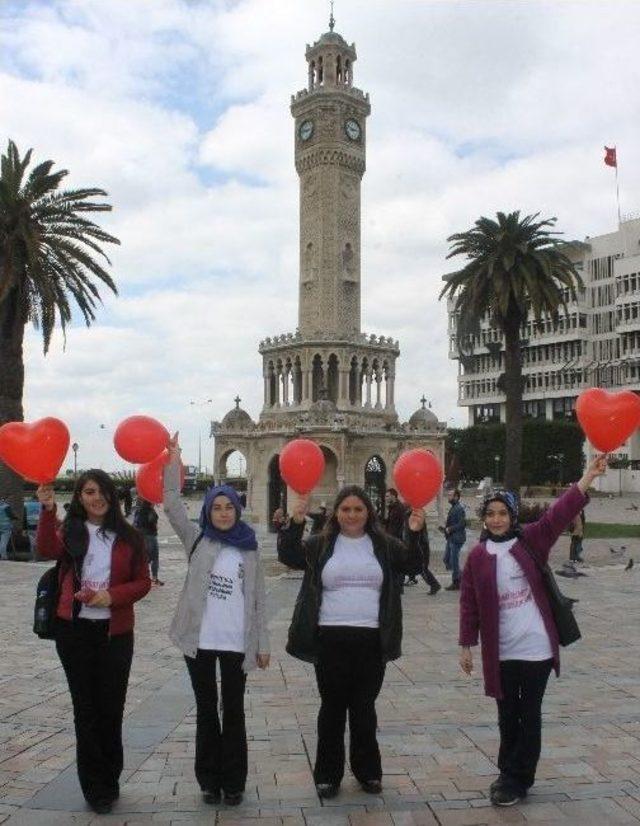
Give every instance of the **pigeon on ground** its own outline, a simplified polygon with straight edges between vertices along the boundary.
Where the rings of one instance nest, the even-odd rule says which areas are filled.
[[[632,558],[630,558],[624,570],[627,571],[631,570],[633,568],[634,564],[634,559]]]
[[[628,510],[632,510],[636,511],[639,510],[639,506],[632,502],[630,502],[630,506],[625,509]]]
[[[626,546],[622,546],[619,550],[612,547],[609,548],[611,554],[615,556],[619,556],[623,555],[626,551]]]

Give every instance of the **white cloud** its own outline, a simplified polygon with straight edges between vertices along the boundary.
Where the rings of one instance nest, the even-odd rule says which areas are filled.
[[[297,315],[298,209],[289,96],[307,83],[304,48],[326,28],[326,2],[290,0],[135,0],[52,0],[4,4],[0,12],[0,120],[4,135],[71,170],[70,184],[104,186],[115,209],[104,223],[123,243],[112,254],[120,298],[107,297],[94,328],[73,327],[64,352],[58,335],[46,360],[35,332],[27,336],[27,416],[60,415],[68,421],[81,448],[80,459],[111,466],[115,461],[107,436],[121,417],[143,410],[182,430],[188,459],[195,461],[199,426],[205,434],[207,418],[221,418],[238,391],[254,419],[260,410],[262,386],[258,341],[266,335],[295,329]],[[613,171],[602,164],[603,144],[618,144],[623,211],[635,210],[639,185],[636,35],[640,13],[636,2],[608,2],[607,7],[579,2],[439,2],[347,0],[339,5],[337,29],[358,48],[354,83],[371,94],[367,171],[363,185],[363,328],[401,339],[396,398],[402,418],[409,416],[423,390],[442,419],[466,421],[456,402],[456,364],[447,360],[446,310],[437,300],[442,274],[456,265],[446,260],[447,236],[497,209],[555,214],[568,237],[595,235],[615,227]]]

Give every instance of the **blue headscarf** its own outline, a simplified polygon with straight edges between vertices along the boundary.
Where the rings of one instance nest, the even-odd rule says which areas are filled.
[[[210,539],[229,545],[244,551],[254,550],[258,548],[255,532],[251,527],[241,520],[242,505],[234,488],[229,485],[220,485],[209,488],[206,493],[199,519],[199,524],[204,535]],[[232,503],[236,512],[236,523],[228,530],[220,530],[211,523],[210,514],[213,503],[218,496],[226,496]]]
[[[486,496],[481,509],[481,515],[485,517],[488,506],[491,502],[497,501],[505,505],[509,513],[511,524],[509,530],[504,534],[498,536],[494,535],[485,527],[482,531],[480,537],[480,542],[490,539],[495,542],[503,542],[520,536],[522,531],[519,521],[519,510],[518,499],[512,491],[504,490],[498,490],[492,492]]]

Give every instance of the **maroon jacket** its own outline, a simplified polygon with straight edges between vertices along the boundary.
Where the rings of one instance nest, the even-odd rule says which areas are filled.
[[[486,694],[497,699],[502,699],[499,657],[499,607],[496,570],[496,558],[487,551],[485,543],[477,543],[470,552],[462,575],[460,599],[460,625],[459,644],[465,646],[477,646],[479,633],[482,640],[481,650],[485,690]],[[523,526],[523,536],[528,546],[542,564],[546,564],[551,549],[562,532],[586,504],[588,498],[574,485],[561,496],[537,522]],[[540,571],[521,542],[517,541],[510,550],[522,569],[531,587],[533,596],[539,609],[552,646],[555,672],[559,675],[559,644],[557,631]]]
[[[137,553],[127,542],[119,538],[114,543],[112,553],[110,586],[108,590],[111,597],[111,614],[109,633],[113,636],[131,631],[134,626],[134,618],[133,603],[145,596],[151,587],[148,564],[145,553]],[[54,510],[50,511],[43,509],[40,516],[37,532],[36,545],[41,556],[51,559],[62,559],[59,580],[59,598],[57,616],[66,620],[71,620],[73,615],[74,589],[73,568],[68,557],[65,557],[62,537]]]

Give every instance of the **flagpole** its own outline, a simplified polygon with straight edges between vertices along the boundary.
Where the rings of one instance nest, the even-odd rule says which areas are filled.
[[[616,151],[615,179],[616,181],[616,199],[617,203],[618,223],[620,229],[621,221],[620,198],[619,193],[618,165],[617,151],[617,147],[615,147]]]

